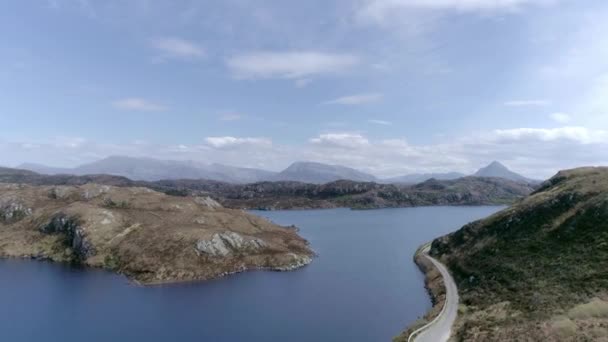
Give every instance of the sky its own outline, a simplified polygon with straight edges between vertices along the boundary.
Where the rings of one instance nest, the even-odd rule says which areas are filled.
[[[3,2],[0,14],[0,165],[15,166],[28,161],[67,168],[113,155],[196,161],[279,170],[300,159],[349,166],[384,177],[420,172],[472,171],[496,159],[528,177],[545,178],[564,168],[608,164],[608,20],[608,2],[597,0],[325,0],[294,1],[262,0],[181,1],[177,0],[30,0]]]

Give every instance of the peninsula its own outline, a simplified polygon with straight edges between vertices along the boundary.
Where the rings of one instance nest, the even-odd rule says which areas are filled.
[[[256,269],[291,270],[310,263],[313,253],[308,244],[294,229],[277,226],[267,220],[239,210],[227,209],[208,197],[179,197],[166,195],[147,188],[135,187],[117,187],[90,183],[77,186],[37,186],[18,184],[0,184],[0,257],[31,258],[73,263],[106,269],[122,274],[137,283],[146,284],[210,279],[237,272]]]

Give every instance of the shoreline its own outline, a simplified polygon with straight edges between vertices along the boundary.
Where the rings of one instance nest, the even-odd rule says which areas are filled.
[[[298,206],[287,208],[269,208],[263,209],[257,208],[237,207],[233,207],[226,205],[225,208],[250,212],[263,212],[286,211],[302,211],[325,210],[329,210],[342,209],[354,211],[369,211],[373,210],[396,209],[423,208],[450,207],[505,207],[505,209],[516,202],[506,203],[499,203],[452,203],[432,204],[410,205],[385,206],[367,207],[352,207],[346,206],[324,207],[296,207]]]
[[[86,270],[94,270],[107,272],[111,274],[123,277],[131,285],[137,287],[150,287],[176,284],[185,284],[218,280],[228,277],[228,276],[247,272],[263,271],[272,272],[288,272],[297,270],[308,266],[316,256],[316,253],[311,256],[304,257],[292,264],[281,266],[251,267],[243,267],[235,270],[223,272],[215,276],[208,278],[177,280],[166,280],[150,282],[143,282],[130,278],[127,274],[103,267],[99,267],[71,261],[60,261],[45,257],[38,257],[34,255],[24,255],[20,256],[10,255],[0,255],[0,260],[15,260],[41,262],[52,264],[65,267],[74,267]]]
[[[407,342],[411,334],[421,327],[433,321],[441,312],[444,306],[446,299],[446,287],[442,276],[438,269],[426,258],[422,255],[422,251],[430,245],[430,242],[422,245],[417,249],[413,257],[414,261],[424,276],[424,286],[431,300],[432,306],[422,317],[407,326],[407,328],[397,336],[393,338],[393,342]]]

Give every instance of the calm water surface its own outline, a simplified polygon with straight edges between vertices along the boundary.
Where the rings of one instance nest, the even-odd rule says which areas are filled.
[[[430,207],[363,211],[340,210],[255,212],[282,225],[297,225],[319,255],[311,265],[298,271],[285,273],[263,272],[249,272],[214,281],[141,288],[130,285],[123,277],[99,270],[81,269],[43,262],[20,260],[0,260],[0,341],[210,341],[389,341],[408,323],[423,315],[431,305],[424,289],[422,276],[412,261],[413,252],[420,244],[458,228],[469,221],[487,216],[502,207]]]

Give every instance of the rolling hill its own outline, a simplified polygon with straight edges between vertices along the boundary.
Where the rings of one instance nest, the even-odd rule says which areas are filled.
[[[455,330],[456,339],[462,341],[599,341],[608,338],[608,204],[608,168],[582,168],[559,172],[529,197],[486,219],[468,224],[458,231],[435,240],[432,244],[431,254],[446,264],[457,282],[463,306]]]

